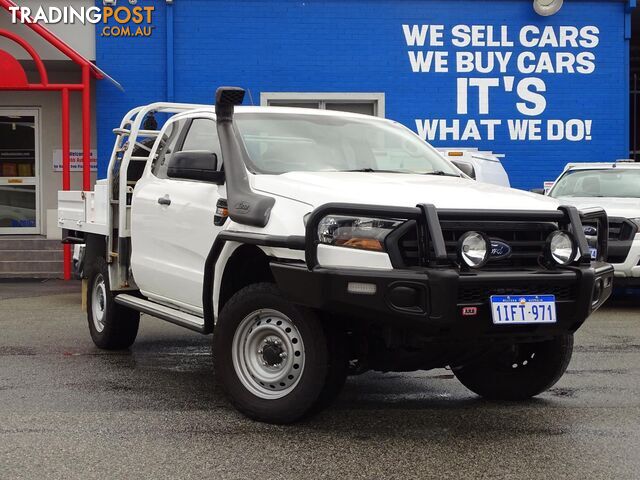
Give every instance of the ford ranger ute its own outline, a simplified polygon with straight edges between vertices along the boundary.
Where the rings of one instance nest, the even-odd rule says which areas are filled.
[[[632,161],[620,161],[606,163],[568,163],[548,195],[561,202],[581,208],[596,206],[603,208],[607,212],[609,223],[609,233],[607,257],[614,268],[614,287],[640,288],[640,165]],[[587,239],[597,234],[597,226],[585,222],[584,228]]]
[[[475,182],[407,128],[392,121],[355,114],[292,108],[241,107],[245,91],[234,86],[217,89],[215,106],[158,103],[136,108],[127,114],[118,129],[106,179],[98,181],[93,192],[59,192],[59,223],[67,243],[84,244],[83,276],[89,330],[94,343],[102,349],[127,349],[135,341],[142,312],[204,334],[212,334],[215,375],[237,409],[253,419],[275,423],[291,423],[324,408],[337,396],[347,376],[369,371],[410,371],[449,367],[471,391],[489,399],[524,400],[547,390],[562,376],[571,358],[574,332],[610,295],[614,269],[606,262],[607,216],[600,208],[581,211],[544,196]],[[598,235],[588,243],[582,222],[598,225]],[[165,122],[158,131],[156,118]],[[590,247],[600,252],[593,259]]]

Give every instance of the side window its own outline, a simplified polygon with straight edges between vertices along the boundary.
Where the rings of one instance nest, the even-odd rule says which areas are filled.
[[[215,121],[207,118],[196,118],[191,123],[180,151],[205,151],[215,153],[218,159],[218,165],[222,167],[222,156]]]
[[[215,153],[218,159],[219,168],[222,168],[222,156],[215,121],[207,118],[197,118],[195,119],[182,119],[171,123],[167,129],[163,134],[162,139],[155,158],[152,165],[152,173],[159,178],[167,178],[167,169],[173,154],[177,152],[188,151],[206,151]]]
[[[164,131],[154,159],[152,164],[151,171],[156,177],[162,178],[166,178],[167,167],[172,154],[176,151],[181,137],[183,137],[182,132],[187,123],[187,120],[178,120],[170,123]]]

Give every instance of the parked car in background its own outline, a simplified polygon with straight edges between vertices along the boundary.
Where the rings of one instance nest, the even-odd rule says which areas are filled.
[[[438,148],[439,151],[466,174],[472,178],[482,183],[488,183],[506,187],[510,187],[510,183],[509,178],[500,160],[505,155],[501,155],[488,151],[480,151],[476,148]]]
[[[640,287],[640,164],[629,161],[618,161],[610,163],[572,163],[568,164],[549,192],[549,196],[557,199],[563,204],[570,204],[582,209],[588,207],[600,207],[605,209],[609,217],[608,234],[608,260],[615,267],[615,286],[624,287]],[[584,228],[588,237],[595,237],[598,233],[595,225],[585,223]]]

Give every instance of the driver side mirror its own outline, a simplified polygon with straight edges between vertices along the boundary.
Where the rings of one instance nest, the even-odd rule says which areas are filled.
[[[529,191],[532,193],[537,193],[535,194],[545,195],[545,189],[543,188],[536,188]]]
[[[167,169],[167,176],[171,178],[193,180],[223,185],[225,181],[225,172],[218,169],[218,159],[215,153],[207,151],[183,151],[176,153],[172,156]]]
[[[465,174],[471,178],[475,180],[476,179],[476,175],[474,167],[471,164],[464,162],[454,160],[450,161],[460,170]]]

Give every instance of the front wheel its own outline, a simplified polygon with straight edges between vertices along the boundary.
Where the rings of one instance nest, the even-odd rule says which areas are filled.
[[[460,382],[471,391],[485,398],[496,400],[525,400],[546,391],[558,381],[567,369],[572,355],[573,347],[573,335],[569,334],[556,337],[550,340],[541,342],[515,344],[503,349],[496,350],[476,362],[452,369]]]
[[[246,287],[235,294],[222,309],[214,333],[214,361],[217,378],[237,409],[254,420],[272,423],[290,423],[300,419],[312,411],[323,391],[328,375],[328,352],[326,338],[320,320],[313,311],[295,306],[282,298],[276,286],[267,282]]]

